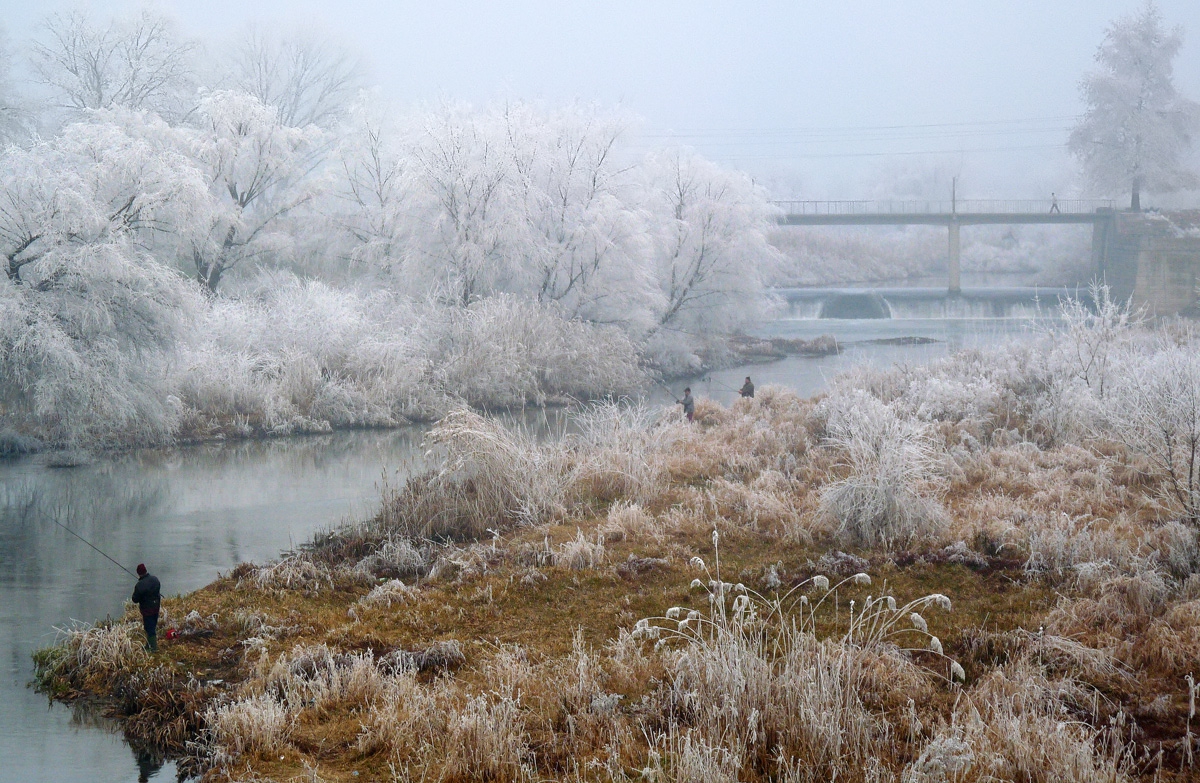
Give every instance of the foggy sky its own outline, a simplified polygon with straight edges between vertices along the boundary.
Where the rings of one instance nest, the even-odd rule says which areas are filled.
[[[1137,10],[1138,0],[1010,0],[999,2],[917,0],[794,2],[531,2],[387,2],[383,0],[165,0],[157,6],[179,20],[185,31],[211,42],[230,36],[254,21],[265,25],[300,24],[322,29],[362,55],[371,66],[372,80],[401,105],[447,98],[483,103],[496,98],[580,99],[620,105],[644,118],[636,144],[648,148],[676,139],[721,162],[746,169],[778,195],[867,196],[869,183],[882,177],[958,174],[966,196],[1040,196],[1077,187],[1075,168],[1063,149],[1071,117],[1082,110],[1077,87],[1111,19]],[[1160,0],[1165,19],[1188,30],[1176,66],[1177,85],[1186,95],[1200,100],[1200,1]],[[69,7],[67,3],[0,0],[9,39],[19,45],[47,11]],[[136,9],[139,3],[111,0],[89,3],[97,14]]]

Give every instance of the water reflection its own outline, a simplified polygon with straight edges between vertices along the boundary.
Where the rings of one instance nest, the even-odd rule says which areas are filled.
[[[0,699],[0,781],[61,781],[132,780],[154,776],[162,761],[139,750],[130,764],[130,750],[117,736],[91,727],[108,725],[91,712],[48,705],[46,698],[25,687],[31,675],[30,651],[53,640],[55,628],[75,618],[89,620],[119,613],[132,588],[133,579],[54,523],[70,527],[128,568],[145,561],[162,580],[167,594],[196,590],[241,560],[269,560],[282,549],[308,539],[317,529],[369,514],[377,502],[379,484],[422,467],[420,428],[386,432],[362,431],[274,441],[209,444],[169,450],[147,450],[120,455],[72,470],[48,469],[34,459],[0,463],[0,648],[6,656]],[[170,763],[157,773],[163,779],[173,776]]]

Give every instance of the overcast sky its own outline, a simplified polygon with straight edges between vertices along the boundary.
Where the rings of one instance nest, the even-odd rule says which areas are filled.
[[[779,195],[863,196],[877,178],[960,175],[967,196],[1036,196],[1073,187],[1074,170],[1062,147],[1073,116],[1081,111],[1077,85],[1111,19],[1137,10],[1137,0],[891,1],[693,2],[480,2],[352,0],[164,0],[156,6],[178,19],[184,31],[210,41],[230,36],[250,23],[301,24],[326,30],[369,62],[373,80],[401,104],[447,97],[481,103],[499,97],[595,100],[624,106],[644,119],[637,145],[657,145],[670,135],[725,163],[747,169]],[[1160,0],[1165,18],[1187,29],[1184,48],[1176,62],[1177,85],[1189,96],[1200,99],[1200,0]],[[69,4],[26,0],[0,0],[8,35],[18,47],[45,13]],[[137,9],[140,3],[111,0],[87,4],[98,14]]]

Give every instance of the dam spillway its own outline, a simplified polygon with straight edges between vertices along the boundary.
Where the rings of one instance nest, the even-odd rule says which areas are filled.
[[[964,288],[961,292],[949,293],[945,288],[919,287],[863,288],[778,288],[771,292],[784,303],[782,317],[794,319],[965,318],[1038,318],[1055,314],[1062,299],[1070,298],[1088,299],[1086,289],[1071,287],[996,286],[990,287]]]

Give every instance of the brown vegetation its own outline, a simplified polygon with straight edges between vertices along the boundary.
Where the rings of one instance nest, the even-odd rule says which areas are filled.
[[[1073,401],[1035,353],[1013,349],[984,356],[963,353],[922,374],[893,369],[839,380],[825,399],[805,400],[773,387],[727,409],[700,399],[695,424],[635,407],[600,406],[581,413],[577,433],[558,443],[536,444],[464,409],[444,418],[429,437],[441,467],[388,493],[376,518],[323,536],[270,566],[244,565],[201,591],[165,602],[165,627],[180,630],[155,656],[140,651],[132,614],[118,623],[68,631],[59,645],[38,654],[40,682],[65,699],[84,693],[106,696],[129,736],[163,745],[206,779],[728,781],[1104,781],[1189,779],[1195,774],[1194,666],[1200,651],[1200,548],[1160,471],[1117,439],[1077,425],[1092,403]]]

